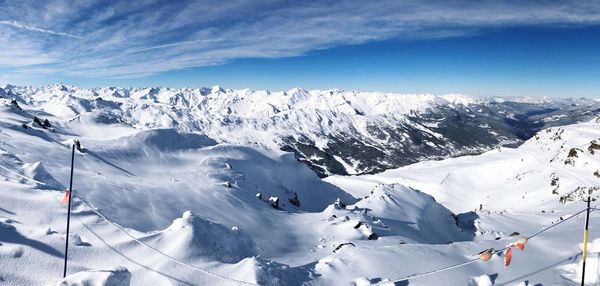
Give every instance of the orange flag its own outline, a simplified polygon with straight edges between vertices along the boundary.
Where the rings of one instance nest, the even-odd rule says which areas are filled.
[[[62,200],[61,203],[63,205],[67,205],[69,203],[70,195],[70,190],[65,190],[65,195]]]
[[[504,254],[505,254],[504,260],[505,264],[505,267],[508,267],[510,265],[512,257],[512,246],[506,249]]]
[[[517,241],[516,246],[522,251],[523,251],[526,243],[527,243],[528,239],[529,238],[523,237],[522,237]]]

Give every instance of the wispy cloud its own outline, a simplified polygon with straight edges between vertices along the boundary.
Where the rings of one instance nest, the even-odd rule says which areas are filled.
[[[0,25],[10,26],[11,27],[30,31],[48,34],[65,37],[80,39],[84,39],[84,37],[70,34],[62,32],[45,29],[27,25],[16,21],[12,21],[0,20]]]
[[[20,51],[0,49],[0,67],[12,66],[17,69],[34,71],[33,66],[72,76],[97,77],[136,77],[166,71],[219,64],[242,58],[276,58],[302,55],[312,51],[343,45],[358,44],[395,38],[437,38],[462,36],[484,32],[489,28],[530,25],[600,25],[600,3],[593,1],[410,1],[383,0],[373,3],[366,1],[223,1],[218,5],[213,1],[167,1],[153,0],[109,1],[94,0],[77,2],[65,0],[50,0],[41,5],[37,1],[24,0],[8,3],[0,13],[0,39],[0,43],[11,43],[16,47],[25,47]],[[12,33],[6,29],[22,29],[48,35],[42,38],[34,33]],[[29,56],[34,60],[22,60]]]
[[[189,45],[207,44],[212,43],[218,42],[220,40],[212,39],[204,39],[202,40],[185,41],[172,43],[153,46],[148,47],[137,50],[137,52],[150,51],[148,50],[160,49],[177,47]]]

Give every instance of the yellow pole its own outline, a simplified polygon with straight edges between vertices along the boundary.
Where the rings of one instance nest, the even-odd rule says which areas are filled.
[[[584,263],[585,263],[587,255],[587,247],[588,235],[588,231],[586,228],[584,231],[584,238],[583,257],[582,259]]]
[[[589,219],[590,207],[590,203],[591,197],[592,196],[588,195],[587,208],[586,220],[584,232],[583,250],[582,263],[582,271],[581,286],[584,286],[585,282],[585,275],[586,263],[587,251],[588,233]]]

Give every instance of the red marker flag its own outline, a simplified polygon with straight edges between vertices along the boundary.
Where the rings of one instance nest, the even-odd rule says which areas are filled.
[[[524,237],[520,237],[516,244],[516,246],[522,251],[523,251],[526,243],[527,243],[528,239],[529,238]]]
[[[512,257],[512,246],[506,249],[504,254],[505,254],[504,260],[505,264],[505,267],[508,267],[510,265]]]
[[[62,205],[66,205],[69,204],[70,194],[70,190],[65,190],[65,195],[62,200],[61,203]]]

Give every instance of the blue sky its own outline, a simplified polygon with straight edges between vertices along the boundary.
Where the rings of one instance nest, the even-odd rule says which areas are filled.
[[[308,89],[336,88],[369,91],[451,93],[498,96],[600,97],[600,2],[592,1],[378,1],[376,5],[369,1],[218,1],[157,1],[140,0],[124,1],[24,1],[0,0],[0,79],[0,83],[38,85],[59,82],[88,87],[112,85],[127,86],[205,86],[220,85],[227,88],[243,88],[285,90],[298,86]]]

